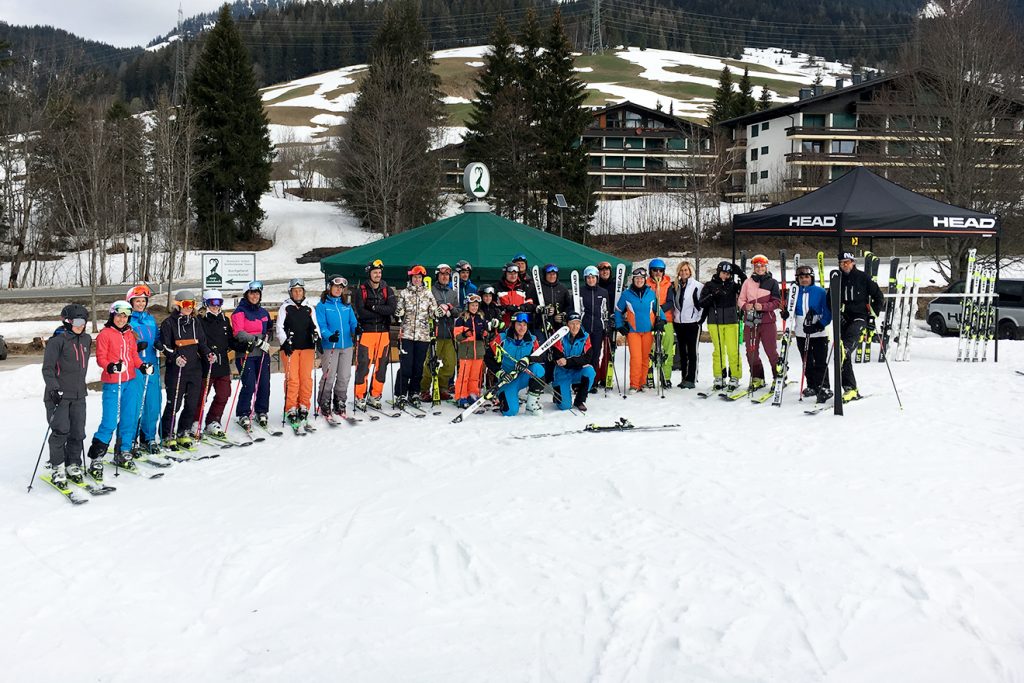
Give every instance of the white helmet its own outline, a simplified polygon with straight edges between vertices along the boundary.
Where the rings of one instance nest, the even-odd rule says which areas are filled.
[[[216,289],[211,289],[207,290],[204,290],[202,296],[204,303],[208,305],[208,302],[212,300],[219,300],[223,301],[224,297],[220,291]]]

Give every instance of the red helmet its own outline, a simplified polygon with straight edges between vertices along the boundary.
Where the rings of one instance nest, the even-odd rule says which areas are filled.
[[[144,297],[148,300],[152,295],[149,287],[144,284],[133,286],[126,294],[125,299],[130,302],[133,298]]]

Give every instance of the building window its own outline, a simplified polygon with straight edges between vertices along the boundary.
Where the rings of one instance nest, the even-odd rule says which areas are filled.
[[[622,187],[622,175],[605,175],[604,178],[604,186],[607,187],[616,187],[614,188]]]
[[[835,180],[841,177],[851,170],[851,167],[845,166],[832,166],[830,174],[830,180]]]
[[[750,174],[750,178],[749,183],[752,185],[756,185],[758,182],[758,176],[757,172],[751,172]]]
[[[588,155],[588,163],[590,168],[600,168],[602,165],[602,157],[590,155]]]
[[[644,139],[637,137],[631,137],[625,139],[626,147],[632,149],[644,149]]]
[[[623,149],[624,140],[622,137],[605,137],[604,140],[604,149]]]
[[[682,180],[684,180],[679,176],[667,176],[667,187],[672,188],[679,188],[684,187]]]
[[[645,157],[641,156],[633,156],[625,158],[625,168],[631,168],[636,169],[644,167],[644,163]]]
[[[769,130],[769,122],[763,122],[761,125],[761,131],[765,131]]]
[[[831,154],[855,154],[855,140],[833,140],[831,143]]]
[[[768,177],[768,170],[763,170],[761,171],[760,172],[760,178],[763,179],[767,179]]]
[[[750,152],[750,157],[751,161],[756,161],[758,158],[759,153],[757,148],[753,148]]]
[[[644,180],[643,176],[625,176],[625,187],[629,188],[642,187],[644,186]]]
[[[751,125],[750,137],[757,137],[759,133],[759,129],[757,125],[756,124],[752,126]]]
[[[851,129],[855,129],[857,126],[857,118],[855,114],[845,113],[834,113],[832,116],[832,128]]]
[[[824,128],[826,125],[826,115],[822,114],[808,114],[804,113],[802,119],[804,127],[813,128]]]
[[[760,150],[760,154],[763,156],[768,154],[769,150],[768,146],[762,146]]]
[[[801,148],[803,152],[808,153],[821,154],[824,150],[824,145],[823,141],[813,140],[803,140],[801,144]]]

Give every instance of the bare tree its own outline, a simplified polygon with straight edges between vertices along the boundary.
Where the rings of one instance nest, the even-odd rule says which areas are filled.
[[[891,179],[955,205],[1002,215],[1005,223],[1020,219],[1024,205],[1024,148],[1021,59],[1022,55],[1017,22],[1003,0],[942,0],[940,16],[920,20],[916,34],[903,55],[903,74],[877,96],[879,116],[860,123],[885,129],[890,138],[887,157],[904,157],[905,165],[881,170]],[[942,275],[953,281],[960,278],[968,249],[980,246],[977,239],[953,238],[934,242],[938,252],[934,254]]]
[[[314,187],[314,182],[323,161],[323,154],[325,150],[325,143],[298,141],[293,131],[289,130],[284,137],[276,146],[277,153],[275,163],[290,174],[297,182],[299,196],[305,201],[312,200],[311,191]]]
[[[716,132],[698,133],[696,128],[680,122],[678,131],[685,136],[687,154],[676,158],[676,176],[681,189],[672,196],[683,209],[681,222],[678,227],[689,237],[693,244],[695,272],[700,272],[703,242],[720,229],[722,222],[721,209],[721,192],[728,180],[730,171],[736,162],[733,154],[728,150],[730,143],[728,136]]]

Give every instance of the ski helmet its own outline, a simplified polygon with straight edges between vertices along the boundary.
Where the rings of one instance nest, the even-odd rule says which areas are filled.
[[[435,271],[435,276],[441,274],[442,271],[446,271],[450,274],[452,270],[450,265],[446,263],[441,263],[436,266]]]
[[[288,287],[289,291],[297,287],[305,290],[306,287],[303,278],[294,278],[289,281]]]
[[[664,271],[666,270],[666,265],[664,261],[659,258],[654,258],[649,263],[649,269],[653,271],[657,269]]]
[[[480,295],[474,293],[467,296],[466,302],[467,306],[472,303],[481,303],[482,299]]]
[[[543,272],[546,274],[551,272],[558,273],[559,269],[557,265],[548,263],[544,267]]]
[[[219,307],[223,305],[224,298],[221,292],[215,289],[205,290],[202,295],[205,307],[214,306]]]
[[[82,304],[68,304],[61,310],[61,320],[64,327],[69,331],[75,326],[85,326],[89,316],[87,309]]]
[[[516,323],[522,322],[528,324],[529,322],[529,314],[524,312],[518,312],[513,318],[513,322]]]
[[[518,266],[516,266],[514,262],[510,262],[505,265],[504,269],[505,273],[514,273],[518,274],[520,272]]]
[[[756,254],[751,259],[751,266],[761,265],[768,266],[769,262],[768,257],[762,254]]]
[[[642,267],[638,267],[632,270],[632,277],[636,278],[637,277],[641,277],[646,278],[648,274],[647,269]]]
[[[513,262],[517,262],[521,261],[525,263],[529,263],[528,262],[526,255],[522,253],[518,253],[510,260]]]
[[[348,280],[342,276],[338,275],[333,275],[328,278],[328,286],[334,286],[336,285],[343,288],[348,286]]]
[[[587,266],[583,272],[583,276],[586,277],[592,276],[597,277],[599,276],[599,270],[594,266]]]
[[[112,303],[109,309],[109,312],[112,317],[119,314],[130,316],[132,312],[131,304],[125,300],[119,300]]]
[[[245,294],[247,294],[254,291],[259,292],[261,295],[264,288],[263,282],[259,280],[255,280],[248,283]]]
[[[379,259],[375,259],[366,265],[365,271],[368,275],[372,270],[378,269],[382,271],[384,265],[382,260],[378,258]]]
[[[796,269],[795,276],[798,278],[805,275],[811,277],[811,282],[813,285],[815,281],[814,270],[810,266],[806,265],[801,265]]]
[[[490,285],[487,285],[481,288],[480,288],[478,292],[481,296],[487,294],[493,297],[496,293],[494,287]]]
[[[126,293],[125,300],[130,302],[135,298],[143,297],[148,301],[152,294],[150,288],[144,284],[134,286]]]
[[[467,260],[461,260],[456,263],[456,271],[460,271],[467,270],[472,271],[472,266]]]
[[[612,266],[610,262],[605,261],[601,261],[597,266],[598,269],[606,269],[611,270]]]
[[[424,266],[420,265],[415,265],[406,273],[410,277],[415,275],[426,276],[427,272]]]
[[[733,264],[727,261],[722,261],[717,264],[716,270],[716,274],[724,272],[731,274],[733,273]]]
[[[175,293],[174,298],[174,305],[180,308],[189,308],[187,307],[195,308],[196,300],[195,294],[192,290],[184,289]]]
[[[582,317],[579,312],[569,312],[566,318],[566,322],[578,321],[582,321]]]

